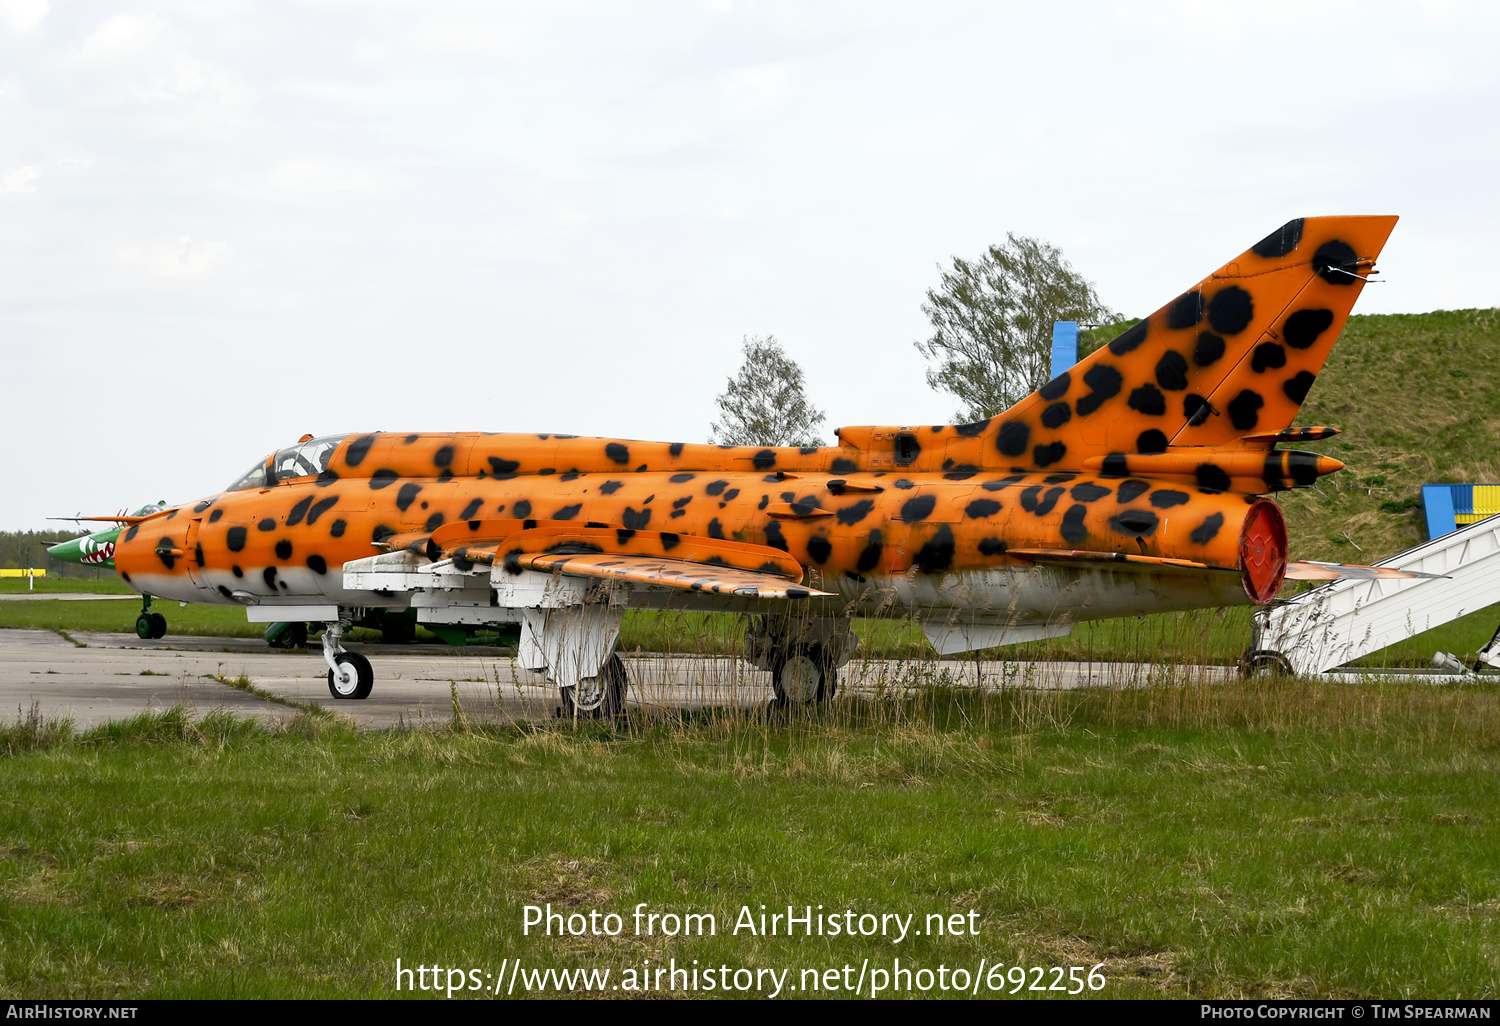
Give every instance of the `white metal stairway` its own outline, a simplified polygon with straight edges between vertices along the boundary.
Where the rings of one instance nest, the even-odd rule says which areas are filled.
[[[1257,616],[1258,637],[1254,646],[1268,660],[1277,652],[1297,674],[1319,674],[1500,601],[1500,514],[1439,537],[1380,562],[1382,566],[1439,575],[1446,579],[1398,579],[1342,580],[1315,587]],[[1500,647],[1493,641],[1480,656],[1487,662],[1500,667]]]

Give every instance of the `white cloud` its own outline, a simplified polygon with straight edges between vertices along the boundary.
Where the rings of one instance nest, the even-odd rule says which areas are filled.
[[[5,175],[0,175],[0,196],[15,193],[35,193],[37,188],[36,184],[40,174],[39,168],[28,165],[19,168]]]
[[[1392,76],[1412,87],[1416,93],[1436,93],[1449,88],[1455,84],[1455,78],[1450,60],[1431,52],[1408,51],[1394,53],[1387,63],[1387,69]]]
[[[513,18],[498,18],[491,12],[484,16],[469,19],[445,17],[423,22],[412,37],[422,44],[440,52],[463,52],[508,57],[515,57],[523,53],[532,42],[530,27],[522,20]],[[364,45],[357,52],[363,57],[377,53],[370,45]]]
[[[227,76],[208,65],[176,52],[169,62],[163,60],[149,76],[142,79],[132,90],[134,96],[142,101],[155,102],[195,102],[202,107],[221,106],[237,97],[237,91]]]
[[[34,28],[47,13],[50,6],[49,0],[0,0],[0,19],[9,25],[12,30],[18,34],[23,34]]]
[[[154,15],[121,14],[104,20],[85,40],[75,55],[80,62],[98,67],[107,75],[119,76],[109,86],[114,99],[128,99],[153,104],[193,101],[202,109],[236,99],[240,93],[229,77],[215,67],[193,58],[179,45],[181,33],[168,34],[166,23]],[[187,42],[197,42],[189,32]]]
[[[751,113],[767,109],[783,102],[791,95],[790,71],[787,65],[779,63],[737,68],[724,77],[723,90],[733,109],[739,113]]]
[[[303,194],[372,193],[377,191],[377,186],[373,178],[364,172],[355,171],[351,172],[337,170],[319,161],[294,160],[280,162],[272,171],[269,181],[272,188],[279,191]]]
[[[222,91],[222,77],[206,65],[178,54],[174,62],[174,91],[180,94],[195,94],[210,91]]]
[[[176,239],[144,246],[127,247],[119,252],[120,260],[128,266],[142,270],[149,274],[166,277],[192,277],[206,274],[227,260],[231,247],[225,242],[196,243],[189,237],[183,236]]]
[[[161,23],[152,17],[123,14],[108,18],[86,39],[78,53],[79,58],[86,61],[108,61],[131,55],[149,46],[160,36],[162,29]]]

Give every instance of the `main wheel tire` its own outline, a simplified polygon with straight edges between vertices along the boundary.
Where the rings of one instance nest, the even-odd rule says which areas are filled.
[[[796,706],[829,701],[835,696],[837,685],[836,670],[819,644],[798,646],[783,654],[778,660],[773,670],[772,685],[779,706]]]
[[[576,688],[560,688],[563,707],[562,712],[565,717],[583,719],[612,719],[625,711],[629,682],[623,662],[617,654],[611,654],[602,666],[597,677],[581,680]]]
[[[342,652],[335,657],[335,662],[342,668],[347,667],[351,672],[348,678],[343,675],[336,676],[332,668],[327,672],[329,690],[333,697],[340,700],[361,700],[367,698],[373,687],[373,670],[368,659],[356,652]]]
[[[167,632],[167,622],[163,614],[155,613],[149,613],[147,615],[151,622],[152,626],[149,637],[153,639],[159,639],[165,636]]]
[[[145,640],[153,638],[155,626],[150,614],[142,612],[138,617],[135,623],[135,628],[138,638]]]

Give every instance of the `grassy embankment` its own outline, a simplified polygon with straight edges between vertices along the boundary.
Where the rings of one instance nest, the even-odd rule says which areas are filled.
[[[1326,423],[1344,428],[1344,435],[1305,447],[1343,460],[1348,467],[1311,488],[1277,495],[1287,519],[1293,557],[1371,564],[1425,539],[1419,488],[1427,482],[1500,482],[1500,310],[1469,310],[1410,315],[1353,316],[1349,321],[1297,422],[1299,426]],[[1008,649],[1006,656],[1052,658],[1133,658],[1167,649],[1184,658],[1220,663],[1235,661],[1248,643],[1250,620],[1245,610],[1081,624],[1071,637]],[[625,650],[737,651],[740,628],[735,620],[631,614],[621,633]],[[1364,660],[1373,664],[1428,666],[1435,651],[1453,652],[1468,662],[1500,626],[1500,606],[1493,606]],[[131,632],[136,612],[127,603],[0,603],[0,625]],[[262,634],[237,608],[161,605],[173,633],[252,637]],[[868,621],[856,627],[872,653],[904,658],[931,654],[915,625]],[[105,590],[111,581],[38,581],[39,590]],[[1084,333],[1081,349],[1087,354],[1133,321]],[[0,592],[25,590],[25,581],[3,581]]]
[[[290,721],[275,733],[220,717],[189,724],[176,712],[75,735],[54,725],[21,722],[0,735],[0,990],[11,995],[88,996],[391,995],[396,961],[498,971],[501,962],[622,970],[662,961],[779,969],[879,966],[1063,965],[1104,965],[1105,995],[1494,997],[1500,970],[1500,708],[1493,688],[1381,685],[1334,688],[1273,684],[978,696],[938,687],[914,695],[842,702],[819,718],[780,724],[718,710],[675,722],[634,717],[616,730],[457,724],[446,730],[359,733],[328,717]],[[980,912],[980,936],[793,940],[729,934],[741,904],[872,912]],[[522,937],[522,905],[550,902],[563,913],[658,911],[715,913],[717,937]]]

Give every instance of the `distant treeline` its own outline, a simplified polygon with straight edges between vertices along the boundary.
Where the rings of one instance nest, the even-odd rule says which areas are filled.
[[[80,532],[65,530],[53,531],[0,531],[0,568],[28,568],[45,569],[49,578],[95,579],[116,577],[112,568],[92,567],[57,561],[47,555],[46,549],[48,545],[78,537]]]

